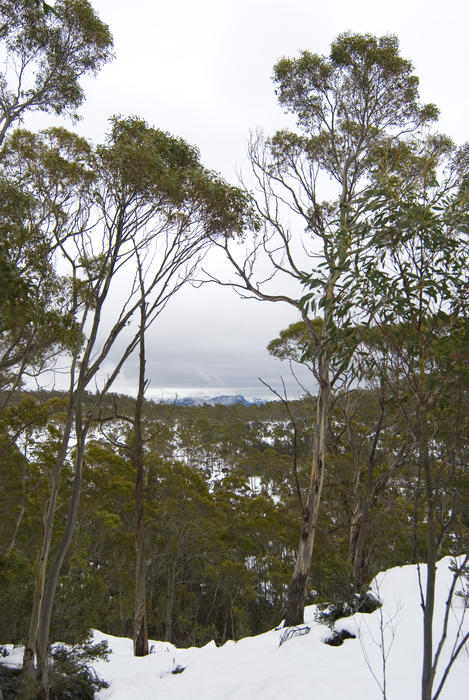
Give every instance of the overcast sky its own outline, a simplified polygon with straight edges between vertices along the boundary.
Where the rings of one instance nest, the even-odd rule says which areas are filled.
[[[110,27],[114,37],[116,59],[85,84],[87,100],[81,111],[82,121],[74,128],[96,142],[102,141],[107,129],[107,119],[113,114],[141,116],[154,126],[182,137],[200,149],[202,163],[236,184],[236,172],[244,167],[248,133],[260,127],[268,134],[285,124],[285,117],[276,103],[271,78],[273,64],[283,56],[295,56],[301,48],[327,55],[331,41],[341,32],[395,33],[399,37],[402,56],[411,60],[420,79],[422,101],[437,103],[441,111],[440,127],[459,144],[467,140],[467,116],[469,112],[467,31],[469,12],[466,0],[396,0],[392,3],[373,0],[236,0],[174,0],[165,3],[146,0],[91,0],[95,10]],[[267,355],[266,343],[297,318],[292,310],[281,305],[242,300],[231,290],[209,285],[200,289],[184,288],[159,319],[149,338],[147,373],[151,382],[149,394],[156,397],[164,393],[215,395],[241,393],[248,397],[267,395],[257,377],[279,386],[280,376],[285,378],[293,395],[295,391],[287,366]],[[133,394],[136,383],[135,363],[130,362],[115,386],[115,390]]]

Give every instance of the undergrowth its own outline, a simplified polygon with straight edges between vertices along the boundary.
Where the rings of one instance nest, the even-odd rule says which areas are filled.
[[[108,645],[106,641],[95,643],[90,638],[81,643],[71,646],[56,644],[51,648],[49,677],[50,685],[50,700],[93,700],[95,693],[102,689],[107,688],[109,684],[97,676],[91,662],[101,659],[107,660],[109,651]],[[5,700],[11,700],[18,698],[29,700],[35,697],[39,689],[38,683],[33,680],[25,682],[21,668],[11,666],[5,661],[0,661],[0,696]]]
[[[353,594],[348,599],[332,603],[322,603],[316,605],[315,621],[332,628],[337,620],[354,615],[356,613],[371,613],[375,610],[381,607],[381,602],[368,591],[361,594]]]

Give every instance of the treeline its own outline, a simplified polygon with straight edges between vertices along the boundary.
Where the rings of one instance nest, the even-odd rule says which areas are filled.
[[[310,468],[311,445],[310,428],[316,398],[290,402],[288,413],[280,401],[258,406],[181,407],[144,402],[145,478],[145,518],[148,637],[168,640],[180,646],[200,645],[214,638],[218,643],[267,630],[280,622],[285,606],[301,515],[298,499],[295,468],[301,490],[306,489]],[[375,448],[374,433],[380,414],[379,393],[371,389],[353,389],[336,398],[328,441],[328,467],[307,602],[353,600],[353,595],[363,593],[372,576],[383,568],[422,560],[426,528],[417,455],[406,441],[406,428],[396,411],[388,411]],[[135,565],[135,467],[132,461],[133,426],[131,419],[134,399],[110,394],[87,442],[80,509],[72,545],[60,577],[52,624],[52,638],[74,643],[93,626],[115,635],[132,636]],[[2,638],[19,644],[26,634],[37,550],[37,538],[49,492],[49,476],[63,421],[63,396],[17,395],[10,412],[29,424],[19,444],[3,452],[1,574]],[[436,497],[438,521],[443,524],[438,554],[459,554],[468,530],[469,477],[462,465],[468,454],[455,452],[456,414],[467,409],[467,395],[462,406],[448,404],[435,449],[442,455],[453,454],[453,462],[439,458]],[[72,464],[68,461],[57,505],[57,539],[63,530],[67,514],[64,508],[73,485]],[[366,520],[357,515],[367,502]],[[92,407],[93,395],[89,395],[84,408]],[[373,469],[368,473],[373,448]]]

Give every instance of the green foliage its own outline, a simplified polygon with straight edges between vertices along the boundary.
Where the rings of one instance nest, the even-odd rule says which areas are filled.
[[[374,604],[365,594],[355,595],[357,577],[351,559],[352,527],[367,525],[360,584],[382,568],[415,560],[429,528],[419,498],[422,488],[418,457],[408,417],[419,409],[418,396],[425,395],[428,424],[432,426],[432,460],[439,479],[433,502],[441,528],[440,551],[457,553],[467,546],[469,478],[467,472],[467,242],[468,150],[439,135],[419,142],[415,130],[437,117],[436,107],[418,103],[418,81],[409,62],[399,56],[397,38],[343,33],[332,45],[328,58],[303,51],[297,59],[281,59],[273,71],[280,103],[297,117],[298,133],[283,129],[266,142],[261,175],[285,189],[292,212],[301,216],[308,240],[321,240],[324,257],[313,272],[294,267],[294,276],[303,286],[303,320],[284,330],[267,348],[275,357],[309,364],[314,374],[326,354],[332,385],[340,375],[345,385],[333,394],[326,438],[328,467],[317,531],[308,600],[333,601],[323,613],[328,621]],[[66,114],[83,100],[79,77],[98,68],[110,57],[111,35],[86,0],[58,0],[53,8],[38,1],[3,2],[0,33],[17,68],[26,60],[36,69],[35,81],[16,93],[3,78],[0,96],[11,112],[1,117],[0,307],[1,459],[0,602],[3,638],[19,643],[26,637],[38,541],[64,426],[63,397],[43,392],[37,396],[6,391],[20,385],[22,370],[42,367],[55,352],[67,350],[79,357],[85,328],[94,310],[97,331],[100,311],[117,269],[137,251],[144,257],[162,249],[179,251],[169,276],[189,272],[206,245],[260,228],[251,196],[202,166],[197,148],[134,117],[112,117],[107,141],[97,148],[64,128],[53,128],[37,134],[18,129],[3,142],[7,130],[26,108]],[[311,425],[316,399],[291,402],[287,416],[283,405],[181,408],[145,402],[143,428],[148,625],[150,635],[187,646],[263,632],[281,619],[302,516],[298,494],[308,489],[312,448]],[[112,416],[134,413],[134,401],[128,397],[103,396],[98,424],[92,427],[86,443],[82,494],[76,530],[60,575],[52,621],[52,637],[68,644],[83,639],[93,625],[113,634],[131,635],[135,556],[135,476],[132,428]],[[50,697],[91,697],[102,685],[87,664],[98,650],[83,647],[53,647]],[[67,508],[75,474],[66,459],[57,498],[51,553],[55,553],[67,523]],[[339,184],[338,198],[324,203],[317,195],[318,170]],[[96,397],[85,392],[78,398],[85,417],[94,412]],[[55,262],[60,249],[71,264],[69,277],[60,276]],[[129,318],[116,324],[104,348],[109,349]],[[88,227],[103,218],[109,225],[105,235]],[[305,189],[304,173],[316,173]],[[407,129],[413,138],[396,137]],[[162,278],[156,274],[150,293]]]
[[[71,349],[81,342],[81,333],[70,304],[70,281],[57,274],[53,257],[57,247],[57,229],[64,226],[70,215],[70,200],[82,186],[86,173],[82,164],[74,169],[69,167],[69,156],[77,157],[78,150],[83,157],[83,139],[72,140],[64,129],[51,129],[41,135],[34,135],[23,130],[15,132],[6,142],[3,153],[0,188],[5,204],[0,215],[0,230],[3,234],[3,257],[8,258],[8,270],[0,264],[7,277],[1,291],[5,296],[0,319],[0,373],[3,385],[18,381],[18,375],[27,368],[41,368],[44,362],[60,349]]]
[[[429,321],[434,326],[450,319],[448,315],[463,313],[467,300],[467,235],[469,228],[466,185],[468,168],[465,146],[458,150],[447,137],[432,135],[415,144],[408,144],[405,152],[395,161],[383,155],[376,165],[373,184],[365,199],[368,214],[366,223],[357,235],[367,237],[368,252],[355,261],[361,266],[352,273],[356,282],[351,284],[350,294],[358,294],[359,305],[366,299],[366,308],[373,318],[387,324],[396,322],[416,326],[419,319]]]
[[[67,698],[79,698],[83,700],[91,700],[95,697],[95,693],[109,686],[109,684],[97,676],[91,664],[96,659],[107,659],[109,651],[107,642],[93,643],[90,637],[82,643],[67,647],[63,644],[53,645],[50,656],[50,700],[63,700]],[[34,698],[40,686],[35,681],[24,677],[21,668],[11,667],[4,663],[0,663],[0,689],[3,700],[9,700],[20,696],[24,698]]]
[[[347,151],[355,150],[360,139],[367,138],[358,149],[361,159],[354,166],[359,174],[371,164],[362,158],[370,147],[374,148],[379,142],[383,128],[402,126],[410,121],[420,123],[436,118],[438,112],[433,105],[420,106],[418,102],[418,80],[412,73],[412,64],[399,55],[399,45],[396,36],[389,35],[378,38],[371,35],[344,33],[332,43],[330,57],[323,57],[304,50],[297,59],[284,58],[274,66],[274,80],[277,85],[277,95],[281,104],[295,115],[299,126],[308,135],[302,138],[283,132],[283,136],[273,144],[283,152],[299,146],[311,162],[316,161],[331,171],[338,180],[342,177],[339,166]],[[324,127],[333,103],[336,117],[333,130],[328,132]],[[365,134],[360,120],[365,115],[371,130]],[[332,144],[336,147],[333,153],[329,150]]]
[[[91,662],[101,658],[107,660],[109,651],[107,642],[93,643],[89,637],[85,642],[68,647],[62,644],[54,645],[51,651],[50,696],[52,700],[61,700],[67,697],[77,697],[91,700],[95,697],[95,693],[109,686],[107,682],[99,678],[92,667]]]
[[[292,447],[290,422],[279,402],[258,406],[180,407],[144,402],[146,551],[147,555],[147,608],[150,637],[170,640],[183,647],[263,632],[280,621],[295,551],[300,516],[291,467]],[[126,444],[131,445],[131,433],[119,421],[104,430],[114,442],[92,439],[87,446],[83,491],[76,534],[60,580],[52,623],[52,637],[70,643],[85,636],[88,628],[96,626],[112,634],[131,636],[134,587],[134,469]],[[348,557],[350,523],[353,511],[354,458],[344,420],[345,410],[353,410],[351,427],[365,463],[380,402],[373,388],[357,390],[355,398],[337,397],[331,419],[329,463],[316,539],[317,554],[311,568],[311,586],[317,593],[308,593],[308,602],[338,604],[355,600],[353,573]],[[2,616],[3,638],[20,643],[26,634],[36,542],[34,532],[39,525],[45,473],[55,454],[59,417],[44,410],[37,420],[53,419],[48,438],[15,467],[13,452],[5,460],[6,478],[2,501],[4,546],[8,546],[22,501],[21,470],[26,464],[31,481],[27,481],[25,508],[13,551],[1,560],[0,602],[6,614]],[[390,411],[381,438],[375,473],[378,486],[369,515],[371,534],[367,549],[369,577],[388,566],[412,562],[414,550],[413,518],[417,517],[418,550],[425,536],[424,511],[414,512],[416,463],[414,452],[410,449],[394,479],[387,478],[388,468],[406,428],[396,411]],[[441,436],[441,475],[446,474],[438,501],[442,515],[453,507],[455,516],[443,542],[443,552],[454,552],[463,543],[467,479],[449,464],[444,467],[444,442],[454,442],[455,406],[450,394],[440,408],[446,427]],[[307,484],[311,451],[309,428],[313,408],[311,399],[290,403],[298,430],[298,462],[300,483]],[[24,396],[23,403],[11,403],[11,414],[20,424],[27,416],[27,405],[33,416],[41,405]],[[133,398],[116,396],[107,398],[102,411],[132,412]],[[42,402],[54,400],[60,409],[60,397],[42,393]],[[61,532],[63,514],[57,511],[57,529]],[[91,394],[85,398],[84,411],[94,401]],[[453,500],[455,485],[462,501]],[[183,454],[186,464],[174,459]],[[70,483],[64,482],[64,499]]]
[[[269,353],[278,358],[284,360],[292,360],[300,363],[314,356],[312,345],[318,345],[318,337],[320,336],[322,327],[322,319],[318,318],[311,322],[312,328],[304,321],[300,321],[292,324],[286,329],[280,331],[279,337],[269,342],[267,349]]]
[[[95,167],[107,182],[109,190],[118,201],[127,205],[134,201],[156,205],[162,214],[168,216],[168,222],[179,226],[201,223],[207,236],[242,234],[247,228],[258,225],[251,199],[246,192],[227,183],[214,173],[204,168],[200,161],[198,150],[184,141],[158,129],[149,127],[145,121],[136,117],[125,118],[114,116],[111,120],[111,127],[106,144],[97,149]]]
[[[0,6],[0,38],[4,43],[9,56],[10,70],[3,74],[0,89],[2,108],[0,115],[0,144],[10,124],[21,119],[26,110],[36,110],[58,114],[71,113],[84,101],[84,94],[79,81],[84,74],[97,72],[103,64],[111,58],[112,38],[108,27],[97,16],[87,0],[56,0],[52,11],[45,12],[44,8],[50,6],[29,0],[6,0]]]
[[[167,202],[173,204],[182,204],[187,195],[188,175],[195,169],[200,167],[198,151],[183,140],[172,136],[165,132],[149,127],[144,120],[133,117],[127,118],[113,117],[106,145],[97,149],[97,167],[108,175],[111,186],[117,195],[131,198],[140,196],[148,200],[160,199],[162,207]]]
[[[27,628],[32,590],[31,582],[34,574],[34,564],[24,546],[22,551],[14,550],[7,554],[0,554],[0,604],[3,610],[0,627],[1,639],[16,644],[23,643]]]
[[[320,351],[329,353],[329,347],[336,348],[341,344],[335,333],[341,328],[343,316],[352,308],[346,299],[339,299],[335,287],[342,274],[347,272],[362,246],[360,238],[351,234],[363,218],[363,209],[360,205],[361,193],[368,191],[370,173],[374,170],[378,152],[388,143],[396,147],[425,123],[436,118],[438,110],[432,105],[420,105],[418,97],[418,82],[411,63],[400,56],[397,38],[391,35],[380,37],[364,34],[344,33],[333,42],[329,56],[321,56],[303,50],[297,58],[282,58],[273,69],[279,103],[295,115],[298,128],[297,134],[283,129],[266,142],[265,162],[256,154],[256,161],[271,185],[272,196],[278,195],[302,221],[306,232],[317,240],[321,248],[321,259],[312,271],[303,271],[303,265],[293,264],[292,273],[305,286],[299,308],[312,318],[321,313],[325,321]],[[320,192],[321,182],[318,173],[325,175],[336,184],[336,195],[325,201]],[[313,249],[305,236],[307,250],[316,256],[319,250]],[[291,261],[292,248],[289,244],[288,249]]]
[[[16,265],[9,260],[8,251],[5,245],[0,245],[0,274],[1,296],[0,306],[1,310],[0,323],[0,330],[12,325],[15,319],[17,323],[18,316],[22,314],[28,299],[29,288],[26,282],[21,276],[20,272]]]
[[[309,131],[320,125],[325,111],[326,95],[334,95],[337,99],[336,109],[338,118],[338,128],[352,138],[358,137],[359,131],[356,127],[356,116],[361,113],[373,113],[373,119],[378,127],[390,119],[397,125],[405,123],[408,119],[418,116],[427,120],[436,117],[438,113],[433,104],[422,109],[418,104],[418,80],[412,73],[412,64],[399,55],[399,45],[396,36],[388,35],[378,38],[368,34],[363,35],[346,33],[341,35],[332,43],[329,57],[321,57],[308,51],[302,51],[298,59],[281,59],[274,68],[274,79],[278,86],[277,91],[280,103],[297,116],[299,125]]]
[[[0,688],[3,700],[12,700],[19,696],[20,689],[24,690],[22,682],[22,676],[21,669],[16,667],[11,667],[7,664],[3,662],[0,662]],[[29,698],[33,698],[35,692],[38,689],[35,683],[31,683]]]

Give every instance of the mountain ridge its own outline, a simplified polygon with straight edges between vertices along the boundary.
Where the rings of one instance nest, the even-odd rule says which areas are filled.
[[[174,400],[176,401],[167,401],[167,403],[173,403],[178,406],[197,406],[206,404],[213,406],[217,405],[230,406],[239,403],[246,406],[251,406],[266,403],[265,399],[255,398],[250,402],[241,395],[220,395],[215,397],[201,396],[191,396]]]

